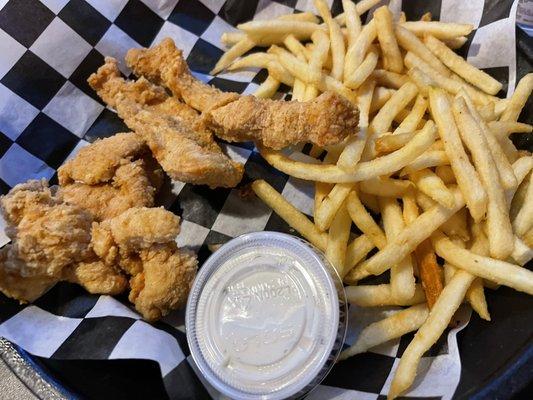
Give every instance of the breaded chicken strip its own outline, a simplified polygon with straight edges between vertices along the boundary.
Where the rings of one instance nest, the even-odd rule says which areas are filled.
[[[92,232],[92,248],[99,258],[110,265],[116,265],[132,277],[130,281],[131,290],[129,298],[135,305],[137,310],[148,320],[155,320],[184,304],[197,268],[197,262],[194,256],[178,249],[175,240],[179,230],[179,217],[162,208],[132,208],[118,217],[94,224]]]
[[[69,282],[78,284],[87,290],[89,293],[96,294],[116,295],[125,291],[128,286],[128,280],[125,275],[120,272],[115,266],[107,264],[100,260],[95,259],[91,261],[85,261],[69,267],[64,270],[63,279]]]
[[[45,180],[41,181],[31,181],[16,186],[5,196],[0,199],[0,206],[8,224],[6,234],[12,241],[4,256],[3,268],[19,273],[22,277],[37,276],[43,276],[55,278],[60,277],[64,267],[68,265],[85,259],[90,253],[89,245],[91,240],[90,230],[93,219],[90,214],[79,207],[63,203],[60,198],[53,195]]]
[[[75,182],[61,186],[60,192],[66,202],[77,205],[91,212],[96,221],[102,221],[119,215],[133,207],[153,206],[154,198],[155,188],[151,186],[142,160],[137,160],[120,166],[115,170],[115,174],[112,180],[108,183],[103,183],[92,185],[85,184],[80,182]]]
[[[132,49],[127,53],[126,62],[136,75],[145,77],[154,82],[168,87],[174,95],[183,99],[186,103],[204,114],[207,127],[213,130],[218,137],[230,141],[247,141],[252,140],[271,148],[278,149],[300,142],[311,142],[320,146],[338,143],[347,136],[357,132],[359,114],[358,109],[347,100],[335,93],[327,92],[310,102],[290,102],[256,98],[252,96],[240,96],[236,93],[223,92],[196,79],[191,73],[182,55],[182,51],[177,49],[172,39],[166,38],[158,45],[148,49]]]
[[[162,174],[150,159],[147,146],[142,138],[132,132],[115,135],[95,142],[81,149],[76,156],[59,168],[58,173],[60,188],[60,193],[66,202],[77,205],[91,212],[96,221],[100,221],[117,216],[132,207],[152,206],[154,203],[155,185],[160,186],[162,181]]]
[[[155,86],[145,79],[134,81],[127,81],[122,78],[114,59],[106,57],[106,64],[88,79],[91,86],[107,104],[116,109],[119,115],[129,127],[141,135],[148,145],[153,155],[168,175],[173,179],[184,182],[209,185],[211,187],[233,187],[242,180],[243,166],[228,158],[214,141],[211,132],[208,131],[196,112],[186,105],[167,95],[163,88]]]
[[[64,185],[74,182],[79,182],[91,185],[108,182],[114,178],[116,170],[122,165],[138,157],[145,149],[146,145],[140,136],[130,132],[118,133],[108,138],[97,140],[93,143],[80,149],[76,156],[63,164],[58,170],[58,177],[60,185]]]
[[[157,320],[171,311],[186,304],[188,294],[195,276],[197,268],[197,261],[194,255],[184,251],[178,251],[176,245],[157,245],[139,253],[143,264],[143,271],[133,277],[130,281],[131,291],[128,299],[135,304],[135,308],[149,321]]]

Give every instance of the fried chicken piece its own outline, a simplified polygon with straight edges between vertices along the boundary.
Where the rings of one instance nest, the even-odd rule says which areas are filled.
[[[91,239],[90,232],[92,218],[89,213],[76,206],[63,203],[59,197],[53,195],[46,182],[47,181],[31,181],[16,186],[6,195],[0,199],[0,206],[8,224],[6,234],[12,241],[4,256],[3,267],[19,274],[23,277],[36,276],[59,277],[64,267],[74,262],[83,260],[90,253],[89,244]]]
[[[53,286],[58,280],[57,278],[39,275],[35,276],[25,277],[21,276],[19,272],[15,270],[10,270],[5,267],[5,263],[8,259],[11,248],[11,245],[6,245],[4,248],[0,249],[0,291],[5,295],[22,303],[31,302],[37,299]]]
[[[193,77],[183,56],[181,50],[177,49],[172,39],[166,38],[158,45],[148,49],[130,49],[126,56],[126,63],[134,72],[138,76],[143,76],[155,83],[169,88],[175,96],[183,99],[185,103],[202,112],[208,112],[238,99],[240,94],[232,92],[224,92],[212,86],[206,84]]]
[[[114,178],[116,170],[122,165],[128,162],[143,152],[146,145],[144,141],[141,137],[131,132],[119,133],[105,139],[97,140],[93,143],[79,150],[76,156],[69,160],[58,169],[58,177],[60,185],[64,185],[74,182],[79,182],[91,185],[108,182]]]
[[[162,208],[134,208],[115,218],[94,224],[92,236],[93,240],[92,245],[94,251],[100,259],[109,264],[119,266],[123,271],[132,276],[130,280],[131,291],[129,297],[143,317],[151,321],[159,318],[184,303],[196,271],[197,262],[194,256],[180,251],[175,242],[175,238],[179,232],[179,217]]]
[[[128,280],[125,275],[121,273],[112,265],[107,264],[100,260],[93,260],[79,263],[69,267],[64,270],[63,279],[69,282],[78,284],[87,290],[89,293],[96,294],[116,295],[125,291],[128,286]]]
[[[189,183],[206,184],[212,187],[234,187],[242,178],[244,169],[242,165],[231,160],[220,149],[196,112],[186,105],[167,95],[163,88],[155,86],[143,78],[136,81],[127,81],[122,78],[114,59],[106,57],[106,63],[87,80],[91,86],[106,103],[115,109],[128,126],[142,136],[148,145],[153,155],[168,175],[173,179]]]
[[[111,182],[92,185],[85,184],[80,182],[75,182],[61,186],[60,192],[66,202],[77,205],[91,212],[96,221],[102,221],[119,215],[133,207],[152,206],[154,202],[155,189],[152,187],[144,167],[144,161],[142,159],[119,166],[115,171],[115,175]]]
[[[320,146],[337,143],[349,134],[357,132],[358,113],[347,100],[331,92],[326,92],[310,102],[284,101],[279,101],[267,99],[259,99],[253,96],[242,96],[237,100],[226,105],[215,109],[206,114],[206,125],[218,135],[225,140],[234,142],[259,139],[262,145],[275,149],[280,149],[301,142],[311,142]]]
[[[128,299],[135,304],[135,308],[149,321],[154,321],[169,313],[170,311],[185,305],[197,268],[197,261],[195,257],[187,252],[179,251],[175,245],[160,245],[141,251],[140,256],[143,263],[143,271],[133,277],[130,281],[131,291]]]
[[[320,146],[338,143],[347,136],[358,131],[359,110],[346,99],[333,92],[326,92],[313,101],[305,102],[290,102],[256,98],[252,96],[241,96],[236,93],[223,92],[196,79],[192,75],[182,55],[182,51],[177,49],[172,39],[166,38],[158,45],[148,49],[132,49],[127,52],[126,62],[136,75],[145,77],[154,82],[168,87],[174,95],[183,99],[187,104],[203,113],[206,119],[206,126],[214,131],[217,136],[227,141],[254,141],[271,148],[278,149],[300,142],[311,142]]]

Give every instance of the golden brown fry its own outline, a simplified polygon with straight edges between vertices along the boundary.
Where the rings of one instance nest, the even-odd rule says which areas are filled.
[[[443,289],[442,276],[442,272],[440,267],[437,263],[436,256],[429,239],[426,239],[417,247],[415,251],[420,279],[421,279],[428,305],[430,309],[432,308]]]
[[[529,73],[522,78],[519,82],[505,110],[500,118],[500,121],[517,121],[520,114],[530,95],[533,90],[533,73]]]
[[[403,61],[394,32],[392,17],[392,14],[390,10],[387,6],[383,6],[374,11],[374,19],[376,26],[378,40],[383,53],[383,57],[384,69],[398,73],[402,72],[403,68]]]

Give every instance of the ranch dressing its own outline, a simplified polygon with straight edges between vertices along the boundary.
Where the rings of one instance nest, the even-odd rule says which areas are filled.
[[[340,279],[318,251],[306,242],[292,236],[271,232],[259,232],[241,236],[223,246],[209,258],[200,270],[189,296],[186,319],[188,340],[193,359],[209,383],[226,396],[236,399],[279,399],[302,395],[320,382],[332,366],[342,345],[346,326],[346,303]]]

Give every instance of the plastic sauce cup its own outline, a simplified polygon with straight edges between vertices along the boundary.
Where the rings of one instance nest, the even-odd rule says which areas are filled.
[[[186,314],[187,338],[193,360],[207,381],[221,393],[233,399],[281,399],[301,397],[320,383],[336,361],[345,337],[347,322],[347,306],[342,281],[322,253],[307,242],[293,236],[274,232],[258,232],[241,236],[225,244],[206,261],[196,277],[188,299]]]

